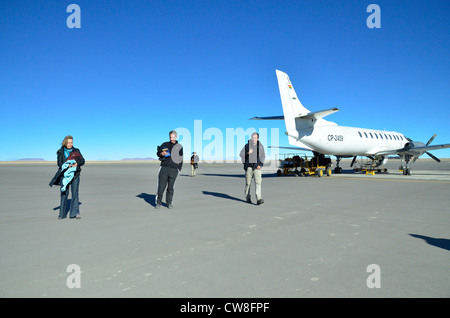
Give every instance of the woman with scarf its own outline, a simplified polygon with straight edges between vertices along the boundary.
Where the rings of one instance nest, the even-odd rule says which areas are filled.
[[[76,168],[72,179],[69,184],[65,185],[62,181],[57,184],[61,184],[61,198],[60,211],[58,219],[65,219],[70,208],[70,219],[80,219],[78,190],[79,189],[81,166],[84,166],[85,161],[79,149],[73,147],[73,137],[69,135],[63,139],[62,146],[57,152],[57,164],[60,170],[60,179],[64,178],[64,172],[62,169],[66,170],[66,168],[71,169]],[[72,196],[70,207],[68,205],[69,188],[71,188]],[[68,161],[69,165],[65,164]]]

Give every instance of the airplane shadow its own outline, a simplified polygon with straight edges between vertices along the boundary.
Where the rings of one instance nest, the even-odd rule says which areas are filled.
[[[415,234],[408,234],[413,237],[422,239],[427,243],[434,246],[450,251],[450,241],[449,239],[439,238],[434,238],[426,236]]]
[[[215,192],[207,191],[203,191],[201,192],[205,195],[210,195],[216,197],[233,200],[236,201],[247,203],[246,202],[245,200],[234,197],[227,194]]]
[[[144,200],[144,201],[154,207],[156,206],[156,195],[154,194],[142,193],[135,196]]]

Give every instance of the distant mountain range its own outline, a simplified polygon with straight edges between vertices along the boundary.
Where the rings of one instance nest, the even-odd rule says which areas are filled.
[[[125,158],[120,160],[124,161],[128,161],[126,160],[131,161],[152,161],[157,160],[157,159],[149,157],[145,157],[147,158]]]
[[[20,158],[22,159],[12,160],[15,161],[46,161],[45,159],[41,158]]]

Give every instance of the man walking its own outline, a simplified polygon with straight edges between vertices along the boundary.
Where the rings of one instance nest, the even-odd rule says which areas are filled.
[[[166,204],[169,209],[173,208],[174,183],[180,170],[181,172],[183,161],[183,147],[177,140],[177,132],[173,130],[169,132],[170,141],[164,143],[160,146],[157,147],[157,155],[161,163],[158,176],[158,180],[156,200],[156,204],[155,208],[159,209],[161,207],[163,195],[167,186],[166,197]]]
[[[264,163],[265,157],[265,153],[263,145],[259,141],[259,134],[255,132],[252,134],[251,138],[241,151],[240,156],[244,165],[245,175],[245,194],[247,203],[252,203],[251,198],[250,191],[250,187],[253,177],[255,181],[256,191],[256,204],[259,205],[264,203],[261,194],[261,190],[262,176],[261,169]]]
[[[199,157],[196,153],[197,152],[193,152],[190,160],[191,166],[191,177],[195,177],[196,175],[196,171],[198,167]]]

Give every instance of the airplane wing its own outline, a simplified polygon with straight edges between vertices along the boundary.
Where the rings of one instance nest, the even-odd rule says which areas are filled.
[[[311,151],[313,150],[311,149],[304,148],[298,147],[285,147],[271,146],[267,147],[270,148],[274,148],[283,149],[296,150]]]
[[[440,145],[426,146],[412,147],[408,147],[395,150],[387,151],[381,151],[376,153],[375,155],[393,155],[397,154],[402,155],[400,154],[420,155],[431,150],[436,150],[440,149],[449,148],[450,144],[442,144]]]

